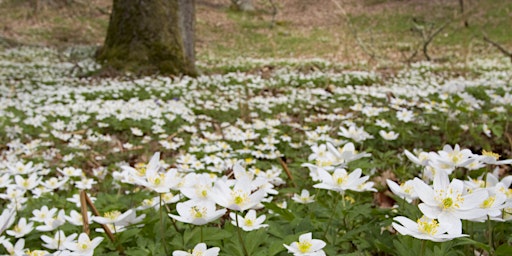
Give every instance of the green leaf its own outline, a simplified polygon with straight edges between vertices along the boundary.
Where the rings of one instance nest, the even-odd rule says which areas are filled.
[[[512,255],[512,246],[508,244],[503,244],[496,249],[495,254],[497,256],[507,256]]]
[[[283,241],[276,241],[278,242],[273,242],[268,249],[268,256],[272,256],[277,254],[285,250],[285,247],[283,245]]]
[[[501,138],[503,134],[503,127],[498,125],[492,124],[490,127],[490,128],[492,132],[496,137]]]
[[[274,203],[269,203],[263,202],[265,203],[261,203],[268,209],[271,210],[275,213],[279,215],[285,219],[285,220],[290,221],[294,220],[295,216],[289,211],[287,209],[283,209],[279,207]]]
[[[490,247],[486,244],[476,241],[466,237],[462,237],[464,238],[459,238],[455,240],[454,248],[455,246],[466,245],[472,245],[478,248],[483,249],[488,252],[490,251]]]
[[[134,229],[129,229],[122,232],[123,233],[118,233],[118,238],[120,243],[123,243],[130,240],[133,237],[140,233],[141,230],[137,228],[132,228]]]
[[[145,249],[134,247],[130,247],[132,248],[128,248],[125,250],[125,254],[128,256],[145,256],[150,254],[150,251]]]
[[[208,228],[203,228],[203,238],[205,241],[220,240],[221,240],[233,237],[233,234],[230,232],[219,228],[211,227],[206,227]]]
[[[184,232],[183,234],[184,244],[187,245],[196,244],[196,242],[200,240],[200,228],[198,227],[192,226],[191,228],[187,228]]]

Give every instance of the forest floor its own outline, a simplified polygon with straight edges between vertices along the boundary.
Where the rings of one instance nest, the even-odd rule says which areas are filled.
[[[278,1],[254,0],[256,11],[249,13],[241,13],[230,7],[231,0],[196,0],[196,49],[198,58],[231,58],[240,56],[258,58],[317,58],[356,63],[403,63],[428,59],[422,48],[429,39],[427,54],[431,60],[460,62],[483,55],[501,55],[497,48],[482,40],[485,36],[512,51],[512,35],[509,30],[512,23],[512,2],[496,0],[479,1],[466,0],[463,13],[458,1],[394,0],[323,0],[319,1],[301,0],[282,0]],[[112,1],[104,0],[78,1],[40,0],[37,9],[31,0],[2,0],[0,6],[0,38],[25,44],[64,47],[72,45],[101,45],[105,37]]]

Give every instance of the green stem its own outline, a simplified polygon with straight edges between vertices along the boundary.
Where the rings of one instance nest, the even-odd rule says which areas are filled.
[[[171,222],[177,233],[181,233],[181,231],[178,227],[174,218],[170,218],[171,220]],[[168,206],[166,205],[165,205],[167,212],[171,212]]]
[[[243,239],[242,236],[240,229],[241,231],[241,229],[239,225],[238,216],[238,214],[235,214],[236,217],[235,217],[237,228],[237,232],[239,240],[242,246],[243,251],[245,256],[250,256],[250,254],[248,252]]]
[[[201,225],[200,228],[200,240],[202,244],[204,242],[203,235],[203,225]]]
[[[493,253],[492,253],[494,250],[493,226],[490,219],[490,216],[487,216],[488,234],[488,244],[490,248],[491,255],[493,255]]]
[[[325,230],[323,236],[325,238],[331,224],[331,222],[334,216],[334,214],[331,214],[327,223],[326,229]],[[338,203],[339,203],[339,199],[338,201],[336,196],[334,197],[333,197],[335,201],[333,211],[336,212]],[[344,198],[344,194],[342,194],[343,200],[343,205],[345,206]],[[337,192],[336,194],[338,194]]]
[[[164,233],[165,229],[163,221],[163,203],[162,194],[159,194],[159,202],[160,206],[159,208],[160,218],[161,234],[161,238],[164,249],[166,255],[170,255],[168,251],[165,239],[165,237]]]
[[[422,240],[420,255],[420,256],[424,256],[425,255],[426,247],[426,240]]]

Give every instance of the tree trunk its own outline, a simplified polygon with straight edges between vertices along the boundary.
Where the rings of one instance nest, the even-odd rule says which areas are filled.
[[[130,71],[139,74],[151,74],[155,73],[196,75],[194,47],[195,0],[114,0],[107,34],[104,45],[98,52],[97,59],[106,66],[117,70]]]

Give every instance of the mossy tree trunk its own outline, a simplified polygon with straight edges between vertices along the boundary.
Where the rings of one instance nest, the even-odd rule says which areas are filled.
[[[177,74],[196,75],[194,47],[195,0],[114,0],[107,34],[104,45],[98,52],[97,59],[107,67],[119,70],[133,72],[139,74],[152,74],[156,73],[167,74]]]

